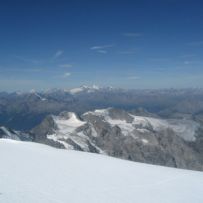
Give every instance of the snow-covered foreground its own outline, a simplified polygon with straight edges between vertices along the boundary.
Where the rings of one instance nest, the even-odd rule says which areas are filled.
[[[138,202],[147,203],[171,203],[178,202],[191,203],[203,202],[203,173],[199,172],[169,168],[144,164],[121,160],[101,155],[94,154],[69,150],[62,150],[39,144],[1,139],[0,144],[1,163],[0,172],[0,202],[5,203],[17,203],[21,202],[30,203],[37,203],[41,202],[46,203],[61,203],[74,202],[78,203],[82,202],[95,203],[120,203],[133,203]]]

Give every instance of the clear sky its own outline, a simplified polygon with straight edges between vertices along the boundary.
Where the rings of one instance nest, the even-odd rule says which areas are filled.
[[[56,88],[70,88],[84,84],[89,85],[94,84],[102,86],[110,86],[126,88],[172,88],[203,87],[203,1],[191,0],[153,0],[128,1],[96,0],[92,1],[84,0],[79,1],[63,0],[37,0],[12,0],[0,1],[0,89],[5,91]]]

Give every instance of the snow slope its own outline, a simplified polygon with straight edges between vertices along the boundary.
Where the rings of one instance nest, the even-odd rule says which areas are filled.
[[[61,116],[53,116],[53,118],[59,129],[62,134],[67,135],[65,134],[73,133],[76,129],[76,128],[80,127],[86,123],[87,122],[84,122],[78,119],[75,113],[71,112],[66,113],[68,114],[68,118],[65,118]]]
[[[88,137],[83,134],[83,132],[76,133],[76,130],[86,124],[86,122],[82,121],[78,118],[77,117],[75,113],[71,112],[67,112],[66,115],[67,113],[68,118],[67,118],[63,116],[52,116],[52,117],[54,121],[57,126],[57,129],[54,134],[47,135],[47,138],[58,142],[62,144],[63,144],[66,149],[74,149],[74,147],[70,144],[69,144],[64,140],[69,139],[70,139],[81,148],[81,149],[85,151],[89,151],[87,141],[94,145]],[[98,148],[98,151],[103,151]]]
[[[158,131],[162,129],[164,129],[171,128],[176,134],[184,139],[184,140],[189,141],[195,141],[196,138],[195,133],[199,126],[199,124],[192,120],[171,119],[160,119],[151,117],[137,116],[133,115],[129,113],[128,115],[132,117],[134,121],[130,122],[126,122],[126,120],[117,119],[113,119],[109,116],[109,112],[112,108],[109,108],[105,109],[101,109],[84,113],[84,115],[91,114],[98,116],[102,116],[106,122],[110,123],[113,126],[117,125],[121,128],[124,135],[127,135],[131,133],[135,128],[140,131],[146,130],[145,128],[150,126],[154,131]]]
[[[202,191],[203,185],[203,173],[157,166],[131,162],[113,158],[101,155],[69,150],[62,150],[39,144],[1,139],[0,142],[1,165],[0,170],[0,202],[7,203],[20,203],[24,202],[34,203],[38,202],[49,203],[68,203],[66,202],[77,203],[83,202],[94,203],[132,203],[137,202],[148,203],[178,203],[182,202],[187,203],[203,203],[203,195]]]
[[[56,116],[52,116],[53,122],[49,127],[50,129],[53,128],[52,132],[48,134],[44,135],[50,140],[57,142],[61,144],[67,149],[75,149],[85,151],[92,151],[91,149],[93,146],[93,150],[98,153],[106,153],[102,146],[97,144],[94,138],[101,136],[98,132],[111,130],[115,127],[119,127],[121,132],[123,136],[127,136],[132,137],[146,145],[149,144],[153,144],[152,141],[154,132],[160,132],[169,129],[173,130],[174,134],[175,134],[187,141],[196,141],[196,132],[199,126],[195,121],[189,120],[165,119],[161,119],[150,117],[139,116],[133,115],[125,111],[111,108],[105,109],[98,109],[94,111],[90,111],[83,114],[80,119],[74,112],[63,112]],[[35,133],[35,134],[39,135],[39,132]],[[55,124],[55,128],[54,128],[53,123]],[[117,136],[112,133],[111,135]],[[95,118],[91,118],[92,115]],[[103,123],[108,124],[104,125]]]

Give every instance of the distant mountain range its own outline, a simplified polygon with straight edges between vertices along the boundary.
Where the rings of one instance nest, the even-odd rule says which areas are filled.
[[[92,110],[111,107],[124,109],[130,111],[138,110],[140,108],[145,109],[145,110],[164,118],[186,118],[202,120],[203,114],[203,89],[172,89],[150,90],[130,90],[108,87],[101,88],[97,86],[88,87],[87,85],[72,89],[53,89],[51,90],[38,92],[33,90],[27,93],[17,92],[10,93],[2,92],[0,94],[0,124],[17,130],[29,130],[41,123],[46,116],[50,114],[58,115],[61,111],[68,111],[77,113],[79,115]]]
[[[203,89],[186,89],[140,90],[131,90],[117,89],[110,87],[101,88],[96,86],[81,86],[81,87],[68,90],[57,89],[40,92],[32,91],[25,93],[16,92],[12,93],[0,92],[0,138],[8,138],[17,140],[32,141],[50,145],[58,148],[62,148],[106,154],[112,156],[135,161],[189,169],[202,170],[203,162]]]

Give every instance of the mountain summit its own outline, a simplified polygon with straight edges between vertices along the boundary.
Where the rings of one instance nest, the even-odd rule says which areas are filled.
[[[155,118],[151,117],[137,116],[123,110],[111,108],[106,109],[101,109],[87,112],[79,117],[74,112],[63,112],[56,116],[50,115],[38,126],[33,129],[31,133],[35,135],[34,141],[48,144],[62,148],[91,152],[101,153],[129,160],[175,167],[202,170],[202,167],[200,161],[200,155],[190,147],[190,143],[196,142],[196,132],[199,127],[198,123],[191,120],[165,119]]]

